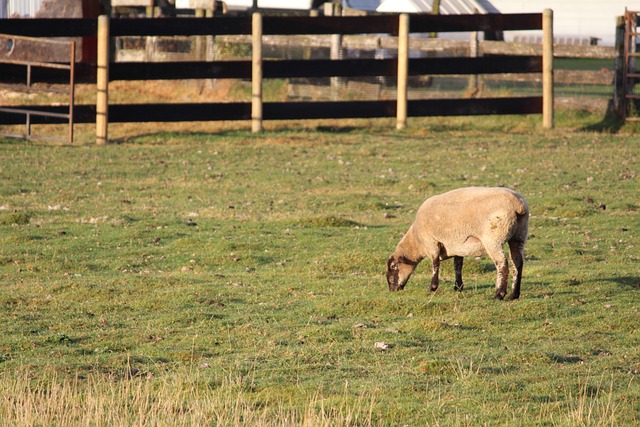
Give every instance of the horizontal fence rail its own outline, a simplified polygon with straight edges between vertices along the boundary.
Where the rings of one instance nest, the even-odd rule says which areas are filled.
[[[124,36],[193,36],[250,35],[254,30],[251,15],[242,17],[106,19],[108,39]],[[251,79],[256,62],[248,60],[201,62],[116,62],[108,60],[107,81],[209,79],[222,78]],[[108,104],[108,122],[154,122],[252,120],[251,102],[229,103],[143,104]],[[258,40],[264,35],[331,34],[349,35],[386,33],[396,35],[402,33],[398,14],[351,17],[261,16],[261,31]],[[388,76],[400,78],[398,58],[386,59],[299,60],[260,60],[262,78]],[[518,56],[496,55],[471,58],[409,58],[405,73],[409,76],[428,75],[465,75],[511,73],[540,73],[546,71],[542,56]],[[264,103],[261,120],[394,117],[398,110],[397,101],[333,101],[329,102],[306,102]],[[544,28],[544,14],[412,15],[409,20],[409,33],[530,30]],[[544,109],[543,96],[508,98],[450,99],[411,100],[406,102],[406,112],[411,117],[425,116],[500,114],[541,114]],[[97,19],[31,19],[27,20],[0,20],[0,32],[41,37],[97,37],[100,32]],[[74,111],[75,123],[95,123],[97,107],[92,105],[76,105]],[[83,82],[96,82],[96,66],[79,62],[76,72],[77,80]],[[34,81],[55,82],[63,77],[55,70],[37,70],[32,77]],[[20,72],[14,64],[1,64],[0,72],[5,80]],[[15,114],[0,114],[0,124],[15,124]],[[34,117],[33,123],[59,123],[55,117]],[[58,107],[24,106],[55,113]],[[110,43],[99,38],[97,43]]]
[[[122,123],[131,122],[134,116],[136,122],[179,122],[251,120],[251,103],[187,103],[153,104],[153,108],[149,108],[149,104],[114,104],[109,106],[109,123]],[[263,118],[267,120],[332,119],[361,118],[383,118],[396,116],[396,101],[305,102],[264,103]],[[480,98],[471,103],[466,99],[409,100],[408,105],[409,117],[434,116],[509,115],[519,110],[521,114],[540,114],[543,100],[539,97],[520,97],[518,98]],[[75,110],[74,123],[95,123],[96,108],[92,105],[78,105]],[[32,124],[48,124],[65,123],[62,119],[51,117],[33,117]],[[64,107],[52,106],[26,106],[39,110],[54,113],[65,111]],[[0,116],[0,125],[16,124],[17,117],[6,114]]]
[[[110,80],[171,80],[225,78],[251,78],[251,61],[224,61],[222,62],[171,62],[153,63],[129,62],[111,63],[110,68]],[[327,59],[328,60],[277,60],[263,61],[264,78],[324,77],[397,76],[397,59],[348,59],[339,61]],[[528,73],[538,73],[542,71],[542,61],[540,56],[504,56],[503,55],[473,58],[416,58],[409,61],[408,75],[449,75],[472,74]]]
[[[242,35],[251,34],[251,16],[238,17],[223,16],[212,18],[123,18],[109,20],[111,37],[128,36],[153,36]],[[302,16],[263,16],[263,35],[332,34],[370,34],[385,33],[398,35],[398,15],[350,16],[349,17],[333,16],[310,17]],[[542,28],[542,13],[527,14],[434,15],[420,14],[411,15],[411,33],[446,32],[488,31],[534,30]],[[37,37],[95,37],[97,33],[97,19],[89,18],[34,18],[30,19],[0,19],[0,33]]]
[[[190,61],[170,62],[111,62],[109,81],[168,80],[229,78],[251,79],[251,61],[232,60],[213,62]],[[263,60],[264,78],[323,77],[392,76],[397,75],[397,59],[343,59],[338,61],[328,59],[324,60]],[[409,60],[408,75],[450,75],[473,74],[527,73],[538,73],[542,71],[542,60],[540,56],[519,56],[494,55],[474,58],[413,58]],[[37,68],[32,70],[32,82],[63,83],[68,77],[63,71],[51,69]],[[85,83],[94,83],[96,78],[95,67],[85,63],[77,63],[76,68],[77,81]],[[15,64],[0,64],[3,81],[18,81],[24,73],[23,68]]]
[[[24,36],[37,37],[96,37],[97,33],[97,19],[89,18],[30,18],[28,19],[0,19],[0,33]]]

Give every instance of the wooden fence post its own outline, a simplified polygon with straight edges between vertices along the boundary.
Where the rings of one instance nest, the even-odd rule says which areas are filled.
[[[157,13],[159,10],[151,3],[150,5],[146,6],[146,17],[148,18],[152,18],[156,17]]]
[[[542,83],[543,87],[543,128],[551,130],[554,126],[554,82],[553,51],[553,11],[550,9],[545,9],[543,13],[543,21],[542,25],[543,35],[542,57],[543,63]]]
[[[108,140],[108,92],[109,70],[109,51],[110,47],[109,26],[109,17],[105,15],[101,15],[98,19],[97,46],[97,84],[96,113],[96,144],[101,145],[107,144]]]
[[[396,129],[404,129],[407,124],[407,103],[408,91],[407,87],[408,73],[409,33],[409,15],[405,13],[399,16],[398,47],[397,88],[397,118]]]
[[[343,38],[342,34],[332,34],[330,38],[330,60],[339,60],[343,58],[343,53],[342,48]],[[340,89],[344,82],[344,78],[334,76],[330,78],[331,88],[331,97],[334,102],[340,99]],[[342,6],[335,3],[325,3],[325,16],[341,16],[342,10]]]
[[[252,16],[252,109],[251,113],[252,123],[252,132],[258,132],[262,131],[262,121],[263,117],[262,104],[262,79],[263,75],[262,66],[262,15],[258,12],[254,12]]]
[[[625,120],[627,112],[626,97],[625,64],[625,16],[618,16],[616,19],[616,26],[615,41],[614,82],[613,105],[612,112],[619,120]]]
[[[480,91],[479,84],[479,75],[475,74],[471,74],[468,78],[468,84],[467,91],[465,95],[466,97],[473,98],[477,97]],[[471,32],[469,48],[469,58],[477,58],[479,55],[479,40],[478,31]],[[479,13],[477,7],[474,11],[475,15]]]
[[[331,34],[330,60],[339,60],[343,58],[342,49],[342,41],[343,39],[341,34]],[[331,97],[334,102],[340,99],[340,89],[343,84],[344,78],[332,76],[330,79],[331,93]]]
[[[468,85],[466,94],[469,98],[473,98],[477,96],[479,92],[479,76],[476,74],[470,74],[468,80]],[[469,58],[477,58],[479,55],[479,44],[478,31],[471,32],[469,51]]]
[[[206,51],[206,45],[205,36],[200,35],[195,37],[195,61],[205,61]],[[205,9],[201,8],[195,8],[195,18],[205,18],[206,14]]]
[[[71,41],[70,46],[70,80],[69,103],[69,143],[72,144],[74,136],[74,115],[75,93],[75,72],[76,50],[76,42]]]

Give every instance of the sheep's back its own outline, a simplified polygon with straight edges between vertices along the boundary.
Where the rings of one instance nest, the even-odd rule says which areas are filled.
[[[425,201],[419,209],[416,218],[416,224],[421,233],[427,234],[439,241],[464,242],[470,236],[481,238],[485,236],[490,236],[494,239],[506,241],[514,232],[514,226],[517,222],[518,216],[528,215],[528,207],[525,200],[518,193],[505,188],[469,187],[455,190],[431,197]]]

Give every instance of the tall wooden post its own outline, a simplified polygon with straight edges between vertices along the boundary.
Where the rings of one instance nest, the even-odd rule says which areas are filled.
[[[343,38],[342,34],[332,34],[330,38],[330,60],[339,60],[343,58],[342,46]],[[339,100],[340,96],[339,90],[343,83],[344,79],[340,77],[330,77],[331,89],[331,94],[332,100],[336,101]],[[342,11],[342,7],[340,4],[332,3],[324,3],[324,10],[325,16],[341,16]]]
[[[543,13],[543,21],[542,25],[543,35],[543,51],[542,55],[543,65],[542,81],[543,89],[543,128],[551,130],[554,126],[554,85],[553,46],[553,11],[550,9],[545,9]]]
[[[480,91],[479,78],[479,74],[471,74],[468,78],[468,84],[467,91],[465,96],[470,98],[474,98],[478,96]],[[469,48],[469,58],[477,58],[479,55],[479,40],[478,31],[471,32]],[[474,14],[479,14],[478,8],[474,9]]]
[[[107,144],[108,140],[108,91],[109,69],[109,50],[110,46],[109,33],[109,17],[105,15],[101,15],[98,19],[97,46],[97,88],[96,111],[96,144],[101,145]]]
[[[262,107],[262,79],[263,75],[262,68],[262,17],[260,13],[254,12],[252,16],[252,109],[251,113],[252,123],[252,132],[259,132],[263,130],[262,123],[263,114]]]
[[[479,89],[478,74],[470,74],[468,80],[468,84],[467,93],[470,98],[474,98],[478,95]],[[478,31],[471,32],[469,51],[469,58],[477,58],[479,55],[479,44]]]
[[[195,37],[195,53],[196,61],[205,61],[205,51],[206,47],[205,36],[200,35]],[[207,15],[205,9],[201,8],[195,8],[195,18],[203,18]]]
[[[330,60],[338,60],[342,59],[342,34],[332,34],[330,40],[331,40],[330,55]],[[340,97],[340,89],[342,85],[344,78],[332,76],[330,79],[331,93],[332,100],[337,101]]]
[[[73,143],[74,133],[74,115],[75,93],[75,72],[76,50],[76,42],[72,41],[70,45],[70,80],[69,103],[69,143]]]
[[[399,16],[398,47],[397,103],[397,121],[396,125],[397,129],[404,129],[407,124],[407,109],[408,87],[407,83],[408,77],[409,32],[409,15],[405,13]]]
[[[439,15],[440,13],[440,7],[441,1],[439,0],[433,0],[432,3],[432,9],[431,14],[435,15]],[[429,36],[429,37],[433,38],[437,38],[437,33],[435,32],[431,32]]]
[[[156,17],[159,11],[158,8],[155,7],[153,3],[149,4],[151,5],[146,6],[146,16],[147,18],[151,18]]]
[[[612,113],[619,119],[624,120],[627,114],[626,99],[625,60],[625,16],[617,16],[616,21],[615,46],[614,77],[613,109]]]

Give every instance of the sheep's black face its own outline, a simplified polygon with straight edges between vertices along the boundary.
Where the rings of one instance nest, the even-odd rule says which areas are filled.
[[[409,260],[402,256],[399,257],[391,256],[387,263],[387,271],[386,273],[389,290],[393,292],[394,291],[403,290],[408,280],[415,269],[418,263]]]
[[[403,289],[399,285],[399,266],[397,261],[394,257],[390,257],[387,263],[387,271],[386,273],[389,290],[393,292],[394,291]]]

